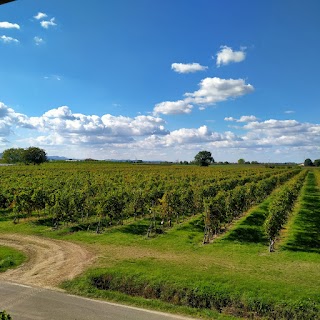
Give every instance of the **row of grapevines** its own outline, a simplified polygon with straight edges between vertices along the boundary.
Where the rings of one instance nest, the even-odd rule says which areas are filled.
[[[302,171],[299,175],[292,179],[286,184],[281,189],[273,198],[269,205],[268,212],[269,210],[268,216],[265,222],[265,230],[270,240],[270,252],[274,250],[274,246],[275,238],[279,235],[280,231],[283,227],[286,222],[288,217],[291,212],[296,200],[303,185],[305,178],[307,174],[307,171]]]
[[[259,181],[247,183],[247,184],[238,186],[231,190],[223,192],[220,191],[214,198],[208,198],[204,200],[204,205],[205,233],[203,243],[207,243],[211,241],[214,236],[221,231],[222,228],[254,205],[258,204],[263,200],[277,187],[298,173],[300,171],[290,171],[274,176]]]

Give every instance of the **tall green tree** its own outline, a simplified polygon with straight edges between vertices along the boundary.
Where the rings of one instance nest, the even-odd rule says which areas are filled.
[[[39,164],[47,161],[47,158],[46,153],[43,149],[36,147],[30,147],[26,149],[20,148],[12,148],[4,150],[2,157],[2,158],[5,163],[12,163],[12,164],[16,163],[35,164]]]
[[[24,154],[25,150],[22,148],[12,148],[4,150],[2,157],[3,161],[6,163],[14,164],[15,163],[20,163],[24,162]]]
[[[208,166],[212,163],[214,163],[214,160],[212,156],[211,152],[207,151],[201,151],[195,156],[194,161],[195,163],[201,166]]]
[[[43,149],[36,147],[30,147],[24,150],[24,162],[27,164],[40,164],[47,161],[47,158],[46,153]]]
[[[310,160],[309,158],[304,161],[304,166],[313,166],[314,165],[311,159]]]
[[[320,165],[320,159],[318,159],[314,160],[314,164],[313,162],[314,166],[319,167]]]

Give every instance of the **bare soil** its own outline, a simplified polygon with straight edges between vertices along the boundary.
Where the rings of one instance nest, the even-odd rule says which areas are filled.
[[[25,253],[28,257],[27,261],[15,269],[10,269],[5,272],[0,274],[0,280],[10,281],[22,284],[42,287],[47,288],[56,288],[62,281],[71,279],[83,272],[94,261],[94,255],[82,246],[74,243],[60,240],[56,240],[34,236],[15,234],[0,234],[0,245],[8,246],[19,250]]]

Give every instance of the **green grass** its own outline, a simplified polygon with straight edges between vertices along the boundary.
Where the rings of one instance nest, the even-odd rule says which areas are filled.
[[[307,177],[306,182],[299,200],[299,205],[298,210],[295,211],[288,228],[288,233],[284,241],[283,248],[295,251],[313,252],[320,253],[320,191],[319,187],[320,181],[320,171],[310,171]]]
[[[258,206],[253,208],[249,213],[238,221],[235,225],[222,239],[224,241],[232,241],[236,242],[243,243],[267,244],[268,240],[265,233],[264,228],[264,222],[267,217],[268,213],[268,206],[270,202],[270,197]]]
[[[26,258],[24,254],[18,251],[8,247],[2,246],[0,246],[0,272],[3,272],[10,268],[12,268],[16,267],[25,261]]]

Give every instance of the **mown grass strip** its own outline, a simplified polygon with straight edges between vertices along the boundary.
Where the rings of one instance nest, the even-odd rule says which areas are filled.
[[[319,187],[320,183],[320,171],[310,171],[307,177],[305,186],[302,190],[302,192],[298,207],[292,218],[292,220],[289,224],[286,238],[282,247],[289,250],[296,251],[315,252],[320,253],[320,191]]]
[[[240,219],[235,225],[221,240],[240,242],[241,243],[247,243],[266,244],[268,240],[265,233],[264,228],[264,222],[267,217],[268,213],[268,208],[270,201],[270,197],[254,208],[250,210],[249,214]]]

